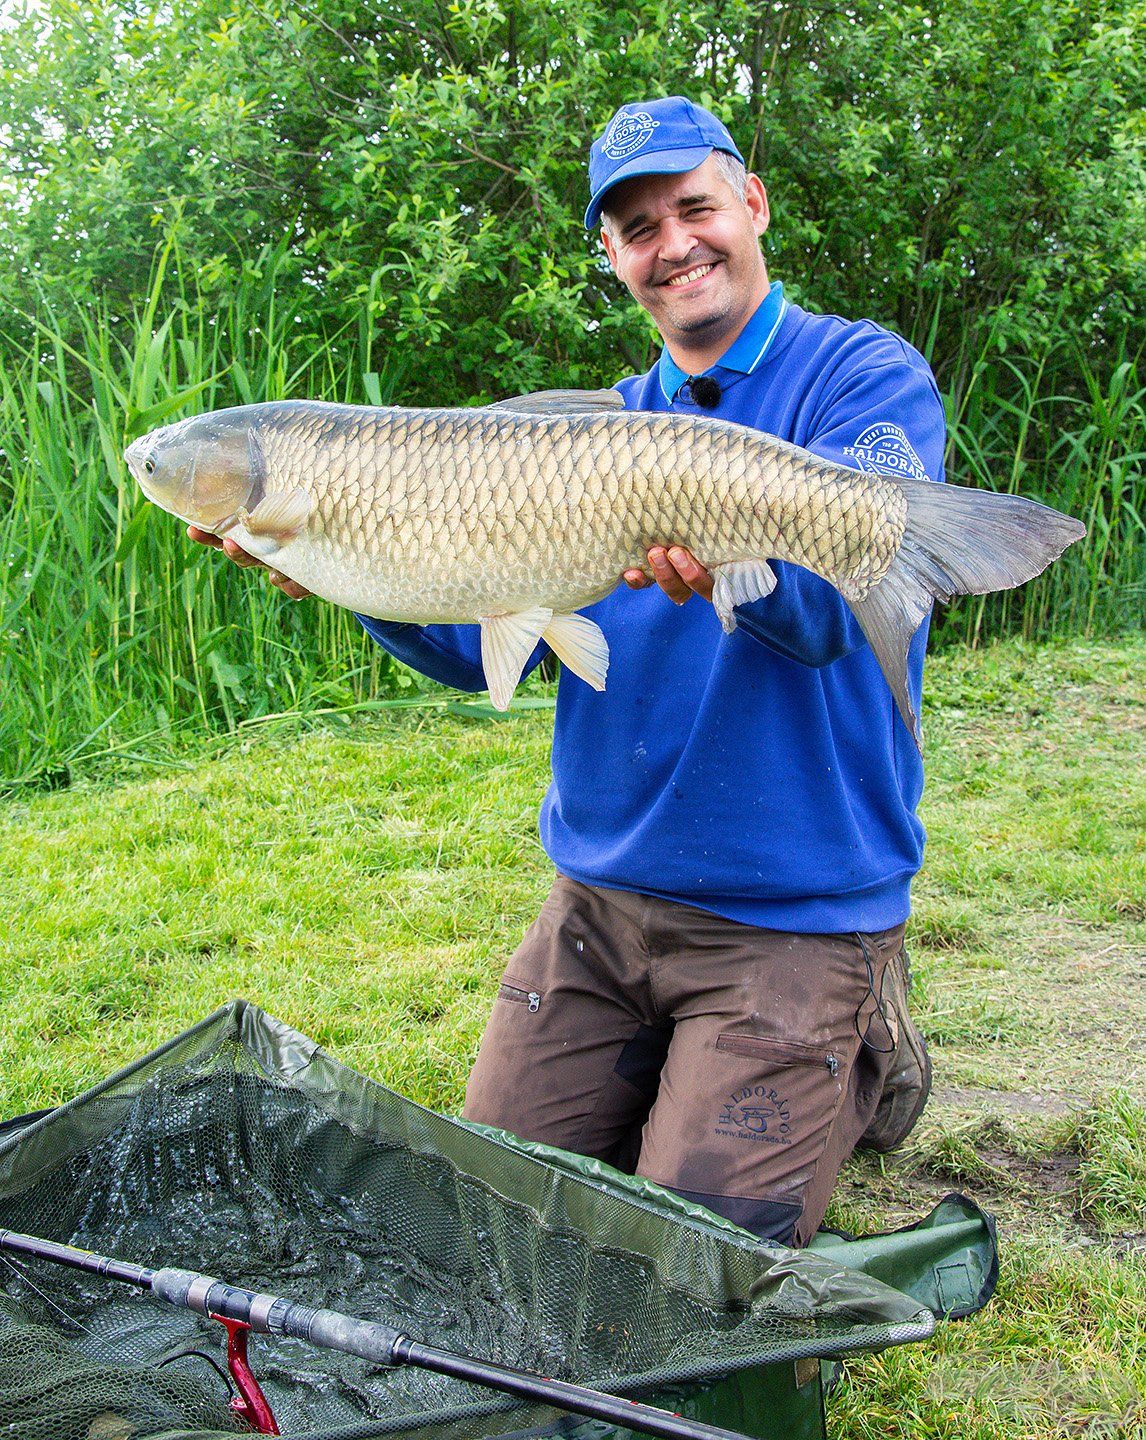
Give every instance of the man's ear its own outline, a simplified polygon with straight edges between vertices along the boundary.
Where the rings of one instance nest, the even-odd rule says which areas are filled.
[[[745,202],[750,212],[757,235],[762,235],[768,228],[770,221],[770,211],[765,187],[757,175],[748,174],[746,184]]]
[[[602,243],[609,261],[611,267],[615,273],[617,268],[616,259],[616,248],[606,230],[602,229],[601,234]]]

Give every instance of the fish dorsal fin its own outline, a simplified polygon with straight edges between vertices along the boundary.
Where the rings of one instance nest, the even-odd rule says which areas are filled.
[[[614,389],[590,391],[567,389],[554,389],[508,398],[494,403],[488,407],[518,413],[537,415],[563,415],[579,413],[616,413],[625,409],[623,397]]]
[[[482,663],[491,702],[497,710],[507,710],[524,668],[538,642],[554,617],[551,609],[536,607],[522,612],[481,618],[481,649]]]
[[[597,691],[604,691],[609,659],[608,645],[600,628],[585,616],[573,614],[554,616],[542,637],[565,666]]]
[[[730,634],[736,627],[734,609],[737,605],[749,603],[771,593],[777,582],[777,577],[768,562],[762,559],[751,559],[724,564],[716,568],[712,600],[724,631]]]
[[[265,496],[243,522],[248,534],[273,540],[281,546],[296,538],[302,531],[309,519],[313,505],[311,496],[300,487],[287,492],[280,492]]]

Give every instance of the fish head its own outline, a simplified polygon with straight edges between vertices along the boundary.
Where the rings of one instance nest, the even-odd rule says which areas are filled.
[[[262,450],[256,433],[245,416],[241,419],[218,411],[157,429],[131,443],[124,455],[130,471],[149,500],[179,518],[209,532],[222,530],[244,509],[251,509],[261,500],[265,472]]]

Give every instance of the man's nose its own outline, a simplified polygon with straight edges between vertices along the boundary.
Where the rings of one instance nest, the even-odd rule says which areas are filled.
[[[675,217],[669,217],[661,222],[659,257],[668,263],[678,263],[687,257],[696,246],[697,238],[694,229],[685,222]]]

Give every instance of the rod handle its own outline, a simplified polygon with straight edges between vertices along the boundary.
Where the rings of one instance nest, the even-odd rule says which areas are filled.
[[[394,1348],[402,1338],[399,1331],[379,1322],[358,1319],[327,1309],[317,1308],[226,1283],[192,1271],[169,1268],[156,1272],[151,1287],[154,1294],[170,1303],[207,1315],[241,1322],[257,1333],[292,1336],[319,1346],[338,1350],[384,1365],[393,1364]]]

